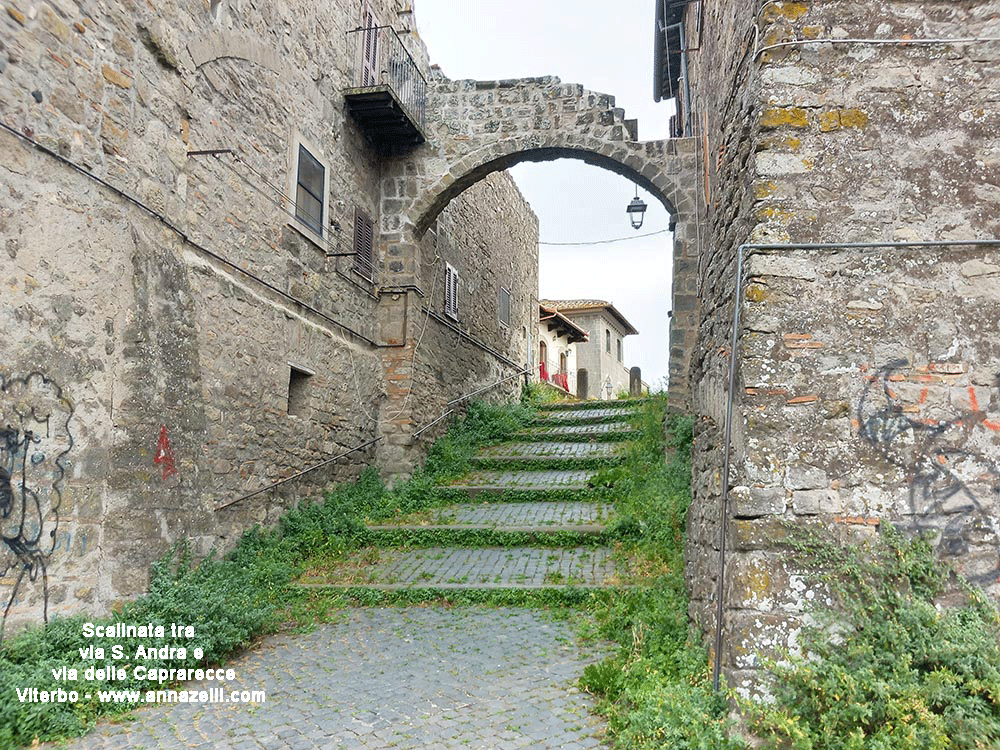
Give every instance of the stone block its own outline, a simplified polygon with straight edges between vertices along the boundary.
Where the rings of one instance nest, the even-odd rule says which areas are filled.
[[[735,517],[742,518],[753,518],[771,515],[780,515],[784,513],[786,508],[786,491],[780,487],[760,488],[756,487],[736,486],[730,490],[730,506]]]
[[[843,508],[838,491],[827,489],[816,489],[814,490],[797,490],[792,492],[792,508],[794,513],[798,515],[811,515],[841,513]]]

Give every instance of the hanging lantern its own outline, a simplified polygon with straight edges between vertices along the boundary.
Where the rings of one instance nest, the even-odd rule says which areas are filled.
[[[636,185],[636,194],[626,209],[632,226],[635,230],[641,228],[644,216],[647,206],[638,196],[638,188]]]

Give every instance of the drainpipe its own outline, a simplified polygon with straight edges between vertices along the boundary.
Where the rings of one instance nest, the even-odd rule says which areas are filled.
[[[728,387],[724,432],[724,456],[721,477],[720,549],[717,594],[715,653],[713,669],[713,686],[717,693],[720,689],[723,638],[724,592],[726,562],[726,524],[728,516],[729,479],[730,475],[732,422],[737,364],[737,350],[741,313],[741,300],[744,277],[744,261],[748,255],[761,251],[804,250],[889,249],[943,247],[1000,247],[1000,239],[979,240],[900,242],[841,243],[746,243],[739,246],[736,261],[736,282],[733,295],[733,307],[731,339],[729,358]]]
[[[684,89],[684,105],[686,125],[685,130],[685,135],[691,137],[693,134],[693,124],[692,117],[693,103],[691,99],[690,85],[688,73],[688,53],[686,28],[684,23],[680,23],[680,36],[681,58],[681,77]]]

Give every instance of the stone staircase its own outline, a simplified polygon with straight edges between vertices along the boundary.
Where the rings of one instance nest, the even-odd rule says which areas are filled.
[[[626,575],[616,562],[609,544],[608,523],[614,519],[614,504],[592,485],[594,476],[603,468],[622,463],[626,442],[634,433],[629,422],[636,404],[569,403],[544,406],[537,420],[506,443],[485,447],[473,460],[473,470],[450,485],[436,488],[441,505],[400,519],[367,528],[368,545],[321,574],[303,578],[303,584],[371,599],[370,592],[409,592],[416,599],[449,598],[460,591],[491,595],[522,592],[578,595],[580,591],[626,586]]]

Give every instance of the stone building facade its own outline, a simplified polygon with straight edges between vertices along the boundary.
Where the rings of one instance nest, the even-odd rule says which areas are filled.
[[[990,322],[1000,313],[1000,110],[994,81],[1000,70],[1000,7],[990,2],[695,0],[658,8],[661,61],[682,77],[662,81],[660,94],[681,96],[676,135],[697,144],[703,156],[697,267],[677,283],[697,284],[697,346],[687,348],[690,390],[696,415],[695,496],[689,519],[688,572],[693,594],[692,610],[732,686],[755,691],[762,659],[794,643],[810,594],[782,544],[794,526],[820,524],[846,540],[876,533],[882,523],[933,533],[939,555],[995,596],[1000,595],[1000,387],[1000,350]]]
[[[6,263],[0,305],[5,347],[0,369],[0,614],[8,627],[63,612],[96,611],[145,590],[147,565],[177,540],[188,539],[197,555],[230,545],[250,525],[272,522],[290,503],[376,464],[389,476],[409,473],[427,444],[413,434],[452,408],[468,392],[504,380],[494,392],[514,393],[536,347],[537,220],[507,175],[499,171],[451,193],[412,247],[388,242],[382,228],[399,222],[402,201],[419,196],[384,180],[413,155],[377,147],[348,112],[345,92],[357,86],[359,28],[368,12],[398,38],[420,81],[433,76],[407,4],[399,0],[251,3],[244,0],[181,0],[159,4],[8,1],[0,14],[0,224]]]

